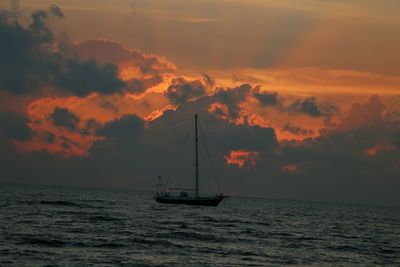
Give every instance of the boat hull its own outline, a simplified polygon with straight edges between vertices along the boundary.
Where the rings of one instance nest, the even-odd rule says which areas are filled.
[[[160,203],[167,204],[182,204],[186,205],[205,206],[214,206],[214,207],[218,206],[221,201],[225,198],[225,196],[209,197],[197,197],[189,198],[191,197],[182,198],[178,197],[160,196],[154,196],[155,200]]]

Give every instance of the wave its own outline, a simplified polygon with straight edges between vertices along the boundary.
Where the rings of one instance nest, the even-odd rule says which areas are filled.
[[[156,246],[159,245],[169,247],[183,248],[187,248],[191,246],[185,245],[181,245],[171,241],[163,239],[157,239],[141,238],[137,237],[130,240],[135,244],[142,244],[152,246],[152,247],[156,245]]]
[[[393,249],[380,249],[380,250],[379,252],[383,254],[394,254],[398,252],[399,251],[397,251]]]
[[[79,202],[75,202],[64,200],[25,200],[21,201],[18,201],[19,204],[33,206],[33,205],[62,206],[71,207],[86,208],[101,209],[105,209],[106,207],[99,205],[101,202],[86,201],[83,203]],[[98,205],[88,204],[90,203],[95,203]]]
[[[118,248],[130,246],[128,244],[116,243],[103,243],[101,244],[97,244],[92,246],[92,247],[103,248]]]
[[[42,200],[38,202],[43,205],[49,205],[66,206],[79,206],[79,204],[73,202],[61,200],[52,201]]]
[[[328,246],[329,249],[331,249],[339,251],[359,251],[360,249],[356,247],[349,245],[334,245],[332,246]]]
[[[90,248],[88,247],[97,248],[117,248],[126,247],[130,245],[128,244],[114,242],[96,243],[89,242],[91,243],[81,242],[67,242],[56,239],[54,239],[36,238],[28,237],[23,239],[22,244],[37,245],[37,246],[50,247],[85,247]]]
[[[94,215],[96,216],[91,216],[87,219],[90,219],[88,220],[93,222],[102,221],[110,222],[117,221],[121,221],[124,219],[120,218],[114,217],[107,215]]]
[[[203,216],[202,218],[203,220],[202,221],[206,223],[213,223],[227,225],[233,226],[237,226],[236,224],[256,225],[263,226],[270,226],[270,223],[263,221],[253,221],[251,220],[239,219],[217,218],[209,216]]]
[[[214,235],[210,234],[203,234],[196,232],[195,232],[173,231],[175,232],[164,233],[160,233],[155,236],[158,238],[166,238],[180,240],[201,241],[222,242],[226,241],[226,239],[218,237]]]
[[[55,239],[34,238],[31,237],[27,238],[24,238],[22,243],[27,244],[43,246],[54,247],[62,247],[66,245],[67,243],[63,241]]]
[[[24,200],[22,201],[18,201],[19,204],[32,205],[38,205],[36,204],[44,205],[48,205],[67,206],[81,206],[77,203],[71,202],[70,201],[60,200],[50,201],[52,200],[42,200],[38,201],[32,200]]]

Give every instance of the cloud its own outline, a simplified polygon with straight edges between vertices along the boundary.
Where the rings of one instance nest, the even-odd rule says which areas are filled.
[[[97,130],[97,134],[108,138],[112,137],[123,138],[129,137],[128,138],[140,135],[144,130],[144,120],[134,115],[125,115],[120,118],[107,122],[104,126]]]
[[[50,14],[58,17],[62,17],[62,12],[57,6],[51,6],[50,11],[40,10],[31,14],[31,24],[26,27],[22,25],[17,21],[13,21],[9,13],[4,12],[0,12],[0,38],[2,41],[0,44],[0,71],[2,74],[0,77],[0,89],[15,94],[37,94],[40,88],[45,85],[56,85],[68,92],[80,96],[85,96],[93,92],[108,94],[122,91],[125,84],[118,77],[118,70],[117,66],[111,64],[101,65],[94,61],[84,61],[70,57],[61,49],[57,46],[64,45],[58,43],[47,23]]]
[[[217,88],[211,98],[215,100],[215,102],[223,104],[226,108],[228,112],[229,119],[235,120],[239,117],[241,112],[241,108],[240,104],[244,102],[249,96],[252,89],[251,85],[247,84],[243,84],[239,86],[232,88]]]
[[[105,64],[108,63],[113,63],[125,68],[129,69],[130,66],[132,71],[138,69],[140,75],[150,74],[153,75],[158,75],[175,71],[176,66],[169,62],[164,58],[158,56],[145,54],[137,50],[125,48],[119,43],[108,40],[88,40],[71,46],[70,47],[71,52],[80,58],[87,59],[95,59],[101,63]]]
[[[322,116],[329,117],[337,113],[339,110],[337,107],[329,103],[318,103],[316,97],[308,97],[302,100],[299,99],[295,101],[287,107],[287,110],[289,114],[304,114],[308,115],[312,117],[320,117]]]
[[[204,82],[207,86],[212,87],[215,85],[215,79],[214,79],[209,75],[207,73],[203,73],[202,76]]]
[[[99,106],[104,109],[113,111],[113,112],[117,114],[118,112],[119,114],[119,110],[118,106],[111,101],[107,99],[100,99],[99,102]]]
[[[12,22],[8,13],[0,12],[0,38],[2,41],[0,44],[0,71],[2,74],[0,77],[0,90],[3,90],[18,94],[22,94],[38,88],[44,82],[48,80],[49,74],[54,72],[54,64],[53,60],[46,51],[46,46],[52,42],[52,34],[43,21],[47,18],[47,12],[36,12],[32,14],[32,24],[26,28],[17,23]]]
[[[27,117],[15,113],[5,112],[0,112],[0,137],[7,139],[13,139],[17,140],[22,141],[30,140],[34,134],[32,130],[28,126],[29,121]]]
[[[68,109],[64,108],[56,107],[49,117],[53,121],[54,125],[62,127],[66,127],[68,129],[72,131],[76,130],[78,124],[80,120],[80,118],[76,115],[69,111]]]
[[[118,75],[126,84],[125,90],[135,94],[139,94],[144,93],[148,89],[156,86],[162,83],[166,78],[169,75],[176,70],[176,66],[164,58],[159,56],[147,54],[137,50],[124,47],[122,44],[108,40],[89,40],[76,44],[72,44],[68,47],[71,54],[81,59],[88,60],[95,60],[103,64],[107,64],[111,63],[118,66]]]
[[[377,95],[372,95],[369,100],[368,103],[362,104],[357,103],[352,105],[347,116],[341,122],[337,127],[338,129],[345,130],[378,123],[383,120],[382,114],[386,107],[381,101],[380,97]]]
[[[208,109],[209,113],[214,115],[217,118],[229,120],[229,113],[228,106],[224,104],[221,104],[217,102],[215,102],[210,105]]]
[[[11,177],[17,181],[29,179],[39,181],[33,174],[39,168],[44,170],[41,174],[40,181],[53,182],[57,179],[62,182],[73,182],[78,184],[126,186],[151,189],[153,176],[168,174],[174,162],[178,162],[182,174],[177,173],[173,178],[175,183],[181,185],[193,181],[187,177],[193,172],[192,158],[193,113],[199,114],[201,126],[218,176],[225,192],[230,190],[244,194],[310,199],[364,202],[399,203],[398,192],[399,187],[397,165],[399,161],[398,150],[378,149],[374,156],[366,157],[365,150],[381,143],[392,142],[399,128],[399,122],[382,117],[380,121],[346,130],[333,129],[316,138],[308,138],[303,141],[293,141],[277,142],[274,129],[244,124],[238,125],[216,117],[207,111],[210,104],[215,103],[216,99],[214,95],[205,95],[188,102],[184,102],[175,109],[168,109],[153,120],[146,123],[135,115],[127,115],[100,125],[94,121],[96,131],[87,134],[100,135],[105,138],[94,141],[85,157],[71,157],[66,160],[56,155],[41,151],[22,156],[15,154],[11,164],[0,170],[1,177]],[[54,139],[55,145],[62,146],[62,152],[77,149],[77,141],[71,136],[58,136]],[[207,158],[201,158],[201,168],[207,168]],[[201,175],[207,180],[207,171],[202,169]],[[181,148],[186,156],[178,158]],[[76,179],[83,173],[88,174],[85,178]],[[8,161],[0,157],[1,165]],[[236,99],[247,99],[244,94]],[[51,167],[43,168],[44,162]],[[185,147],[185,135],[188,140]],[[200,142],[201,150],[205,147]],[[238,153],[242,151],[250,153]],[[192,130],[187,133],[186,129]]]
[[[394,143],[400,150],[400,129],[399,129],[395,132],[394,137]]]
[[[129,81],[127,81],[127,90],[135,94],[139,94],[144,92],[148,89],[162,83],[164,81],[163,80],[162,76],[156,75],[149,78],[139,79],[133,79]]]
[[[211,144],[219,149],[224,154],[231,150],[237,150],[258,151],[262,153],[269,151],[277,146],[277,141],[274,129],[270,127],[261,127],[257,125],[251,126],[247,124],[239,124],[231,123],[229,120],[217,118],[214,114],[210,114],[208,110],[210,105],[216,100],[215,95],[200,97],[192,102],[182,103],[175,111],[171,110],[167,111],[161,116],[150,124],[148,131],[154,128],[158,129],[171,127],[171,125],[186,123],[193,121],[194,114],[199,114],[200,123],[203,127],[204,133]],[[241,90],[246,87],[237,87]],[[230,92],[236,95],[240,93]],[[224,99],[231,99],[229,97]]]
[[[266,106],[281,107],[282,105],[282,101],[279,96],[278,93],[274,92],[269,92],[261,91],[260,88],[255,88],[252,93],[252,96],[258,101],[261,106],[266,107]]]
[[[53,4],[54,5],[51,5],[49,9],[52,15],[53,15],[60,18],[64,18],[64,15],[62,11],[57,5]]]
[[[55,135],[52,133],[49,132],[45,134],[45,138],[46,142],[50,144],[54,144],[55,142]]]
[[[235,150],[233,150],[228,153],[228,155],[224,156],[224,158],[229,165],[235,165],[240,168],[250,168],[255,166],[256,164],[256,160],[259,153],[255,151]]]
[[[226,149],[238,150],[242,149],[247,150],[263,152],[266,152],[273,148],[277,145],[276,135],[274,129],[269,127],[265,128],[257,126],[239,125],[232,124],[227,122],[225,125],[220,122],[221,126],[224,126],[219,134],[215,134],[214,138],[220,147]]]
[[[311,116],[316,117],[322,116],[322,112],[318,106],[316,101],[316,97],[310,97],[303,100],[297,100],[291,104],[288,108],[289,113],[304,113]]]
[[[95,61],[90,61],[82,62],[70,59],[66,61],[64,68],[56,79],[55,83],[59,88],[67,90],[77,96],[83,97],[95,92],[102,94],[112,94],[125,88],[125,83],[118,78],[118,67],[112,64],[100,65]]]
[[[314,133],[314,131],[310,129],[306,129],[299,126],[296,126],[289,123],[287,123],[282,127],[282,131],[287,132],[289,132],[296,135],[301,135],[306,136],[313,135]]]
[[[282,167],[282,171],[288,173],[296,173],[299,169],[298,165],[294,164],[287,164],[289,165],[285,165]]]
[[[378,96],[373,95],[366,104],[353,104],[349,111],[348,115],[341,119],[333,128],[320,130],[320,136],[312,139],[310,137],[302,142],[289,142],[283,144],[284,149],[289,149],[283,154],[291,158],[293,155],[297,162],[306,162],[308,161],[319,162],[323,161],[332,166],[342,163],[351,164],[352,160],[356,165],[348,168],[355,170],[360,167],[356,163],[365,164],[365,154],[371,154],[376,155],[379,151],[388,155],[394,152],[392,148],[396,141],[395,137],[400,126],[400,117],[395,118],[382,116],[385,107]],[[388,160],[387,164],[393,164],[392,159]]]
[[[189,81],[184,78],[180,77],[181,78],[176,78],[172,80],[171,84],[165,93],[166,97],[170,100],[172,104],[179,104],[200,96],[204,95],[206,93],[206,89],[202,82],[198,80]]]

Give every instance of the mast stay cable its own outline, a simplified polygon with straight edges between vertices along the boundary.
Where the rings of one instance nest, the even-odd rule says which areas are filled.
[[[212,163],[211,157],[209,152],[206,140],[204,136],[203,130],[201,125],[200,120],[198,122],[200,130],[200,132],[203,142],[206,152],[210,166],[212,174],[213,177],[217,186],[218,191],[219,195],[221,193],[220,186],[218,182],[217,177],[216,178],[214,167]]]

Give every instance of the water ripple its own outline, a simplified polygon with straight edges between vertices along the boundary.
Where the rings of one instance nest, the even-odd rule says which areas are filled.
[[[400,208],[373,207],[298,201],[285,201],[229,197],[217,208],[164,205],[154,202],[151,193],[141,193],[125,190],[85,189],[53,187],[0,185],[0,266],[79,266],[83,265],[124,266],[271,266],[304,265],[329,266],[335,265],[350,266],[389,265],[400,266]]]

